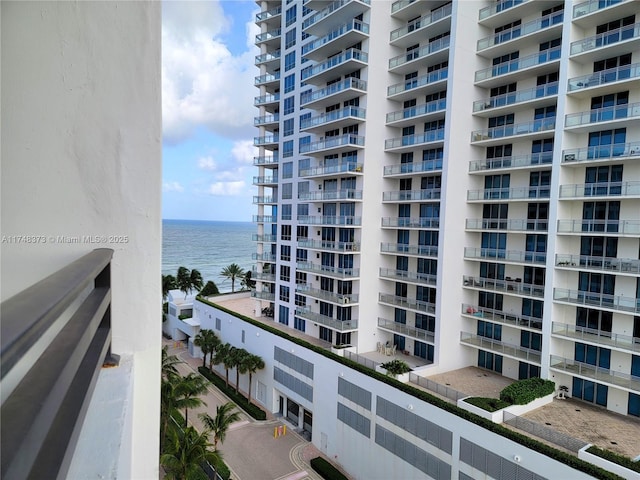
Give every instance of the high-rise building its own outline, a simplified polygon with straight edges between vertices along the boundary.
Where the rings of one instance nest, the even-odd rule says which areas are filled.
[[[258,137],[256,216],[256,310],[274,321],[336,345],[351,345],[363,353],[387,345],[423,363],[418,373],[430,374],[476,365],[515,379],[542,376],[568,388],[572,396],[623,414],[640,416],[640,50],[640,5],[633,0],[543,1],[524,0],[480,1],[257,0],[262,11],[256,16],[259,75],[255,77]]]

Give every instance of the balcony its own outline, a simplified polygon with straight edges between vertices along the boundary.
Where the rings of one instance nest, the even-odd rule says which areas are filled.
[[[251,293],[251,298],[253,298],[274,302],[275,300],[275,294],[274,292],[264,291],[260,291],[252,290]]]
[[[428,30],[429,38],[444,33],[450,30],[450,22],[441,22],[440,21],[451,16],[452,8],[452,4],[447,4],[428,13],[400,28],[393,30],[390,34],[390,44],[398,47],[405,48],[418,43],[425,35]],[[436,25],[439,21],[440,24]]]
[[[265,243],[276,243],[278,238],[277,235],[267,234],[253,234],[252,237],[252,241],[260,242]]]
[[[258,127],[262,126],[266,127],[269,126],[273,127],[278,125],[280,117],[278,113],[275,114],[265,115],[254,117],[254,126]]]
[[[386,116],[386,122],[388,126],[401,127],[415,124],[418,120],[423,121],[430,117],[443,117],[443,115],[434,115],[439,113],[443,114],[446,109],[446,99],[442,99],[411,107],[402,110],[389,113]]]
[[[505,280],[480,277],[467,276],[463,276],[463,287],[488,291],[503,292],[512,295],[539,298],[544,298],[544,285],[539,285],[523,283],[519,277],[514,280],[508,278]]]
[[[276,50],[278,51],[270,52],[258,55],[255,58],[255,65],[258,66],[263,65],[263,64],[267,66],[267,69],[272,68],[276,68],[280,66],[281,50]]]
[[[550,186],[533,186],[509,188],[497,188],[489,189],[469,190],[467,194],[467,202],[479,202],[481,203],[496,201],[520,201],[541,200],[547,200],[550,196]]]
[[[424,9],[422,2],[415,0],[397,0],[392,3],[391,8],[391,16],[406,21],[420,14]]]
[[[306,320],[316,323],[337,331],[344,332],[357,330],[358,326],[358,321],[354,319],[341,321],[315,312],[311,312],[308,308],[297,307],[295,310],[295,315]]]
[[[384,177],[409,177],[415,174],[430,172],[442,171],[442,159],[438,159],[436,160],[431,160],[415,163],[404,163],[396,165],[385,166],[383,172]]]
[[[341,216],[299,216],[297,220],[300,225],[317,225],[330,226],[334,225],[339,226],[361,226],[361,217],[355,216],[339,215]]]
[[[258,87],[261,86],[270,86],[279,85],[280,79],[280,72],[273,74],[267,74],[256,76],[254,82],[254,86]]]
[[[606,331],[593,329],[557,322],[552,322],[552,335],[568,339],[574,341],[586,342],[591,344],[602,345],[626,351],[630,351],[636,353],[640,353],[640,338]]]
[[[629,258],[621,258],[594,256],[563,254],[557,254],[555,263],[556,267],[583,270],[604,271],[608,272],[635,275],[640,274],[640,260]]]
[[[557,230],[558,234],[574,234],[597,235],[622,236],[635,236],[640,235],[640,220],[591,220],[561,219],[558,222],[558,226]]]
[[[271,150],[275,149],[278,145],[279,139],[279,135],[265,135],[267,136],[254,137],[254,146],[259,147],[261,146],[267,149]]]
[[[326,87],[312,92],[306,93],[301,95],[301,106],[308,108],[320,109],[343,101],[352,98],[358,94],[362,94],[366,93],[367,85],[364,81],[354,78],[349,78]]]
[[[586,98],[598,95],[602,95],[619,91],[626,83],[630,83],[640,78],[640,63],[626,65],[581,76],[568,79],[568,94]]]
[[[439,200],[441,197],[441,189],[437,188],[431,188],[433,189],[413,190],[409,191],[407,190],[383,192],[383,202],[388,203],[396,203],[429,200]]]
[[[279,158],[276,156],[254,156],[253,166],[262,166],[266,168],[277,168],[279,164]]]
[[[508,109],[510,113],[532,108],[552,105],[556,103],[558,90],[558,82],[553,82],[528,89],[518,90],[514,92],[498,95],[474,102],[473,107],[474,114],[486,117],[495,116],[500,112]]]
[[[573,6],[573,23],[578,25],[584,29],[595,26],[633,14],[637,14],[637,9],[636,0],[590,0]]]
[[[601,125],[606,121],[606,128],[620,128],[625,127],[637,122],[640,117],[640,103],[611,106],[572,114],[565,115],[565,128],[574,131],[584,132],[602,130],[605,126]]]
[[[369,33],[369,25],[356,19],[353,19],[345,24],[341,25],[319,39],[309,42],[302,46],[302,56],[317,61],[326,58],[337,51],[342,50],[367,38]]]
[[[384,330],[397,334],[412,338],[421,341],[433,344],[435,340],[434,337],[434,333],[427,330],[418,328],[414,326],[410,326],[390,320],[378,317],[378,327]]]
[[[340,294],[319,289],[313,287],[309,284],[298,284],[295,291],[311,297],[341,305],[346,305],[358,302],[359,298],[358,294]]]
[[[630,297],[575,290],[571,290],[559,288],[554,288],[553,293],[554,301],[579,306],[585,306],[591,308],[600,308],[621,313],[628,313],[636,315],[640,313],[640,300],[634,297]]]
[[[423,257],[437,258],[438,254],[438,247],[429,245],[415,245],[392,243],[381,243],[380,251],[384,254],[386,253],[407,255]]]
[[[255,176],[257,177],[253,177],[253,185],[269,186],[274,187],[272,186],[277,186],[278,182],[278,177],[276,176]]]
[[[440,224],[439,217],[422,217],[418,218],[402,217],[382,217],[382,227],[385,228],[420,229],[438,229]]]
[[[255,17],[255,23],[258,24],[265,23],[269,25],[272,24],[275,26],[280,24],[281,13],[282,11],[281,6],[274,7],[275,8],[257,13]]]
[[[638,47],[637,43],[640,38],[640,22],[632,25],[624,26],[618,29],[609,31],[571,43],[570,52],[571,58],[579,61],[582,63],[591,63],[604,55],[608,58],[626,53],[630,51],[637,51]]]
[[[277,223],[277,216],[275,215],[254,215],[251,220],[255,223]]]
[[[266,262],[275,262],[276,260],[276,255],[272,253],[253,253],[252,255],[252,259],[254,260]]]
[[[541,355],[540,351],[535,350],[516,345],[511,344],[489,338],[466,332],[460,332],[460,342],[465,345],[492,352],[511,358],[522,360],[539,365],[541,361]]]
[[[560,185],[559,199],[572,200],[590,198],[607,198],[611,197],[622,198],[640,198],[640,181],[631,181],[627,182],[615,182]]]
[[[253,204],[273,204],[277,203],[277,199],[272,196],[254,196],[253,199]]]
[[[487,7],[483,8],[479,11],[479,21],[482,21],[492,16],[513,8],[518,6],[529,0],[501,0]]]
[[[433,144],[442,144],[444,141],[445,128],[427,131],[421,134],[407,135],[401,137],[385,140],[385,151],[400,153],[417,149],[418,147]]]
[[[417,78],[409,80],[392,85],[387,88],[387,96],[390,100],[401,101],[415,97],[419,94],[437,92],[443,88],[448,76],[448,68],[442,68]]]
[[[298,240],[299,248],[305,248],[313,250],[329,251],[343,253],[358,253],[360,250],[360,243],[353,242],[326,241],[303,239]]]
[[[432,274],[420,273],[394,269],[380,268],[379,275],[383,279],[423,285],[436,286],[437,282],[437,276]]]
[[[353,18],[369,9],[370,0],[336,0],[330,3],[322,1],[321,5],[328,5],[319,12],[307,18],[303,22],[302,27],[305,32],[309,34],[319,36],[326,32],[334,29],[343,23],[345,18]]]
[[[342,109],[307,118],[301,119],[300,126],[300,131],[324,131],[330,128],[335,129],[361,122],[365,120],[366,114],[366,110],[363,108],[350,106]]]
[[[343,279],[344,278],[354,278],[359,276],[359,269],[355,268],[346,268],[314,264],[309,262],[298,262],[296,268],[298,270],[310,273],[331,277]]]
[[[549,168],[553,160],[553,156],[552,152],[544,152],[540,153],[520,155],[478,160],[472,160],[469,164],[469,173],[482,173],[489,171],[524,169],[529,170],[545,169]]]
[[[267,94],[255,97],[254,100],[254,106],[259,107],[265,107],[266,110],[272,113],[274,113],[279,107],[280,96],[279,92],[274,94]]]
[[[379,293],[379,302],[396,307],[417,311],[422,313],[426,313],[431,315],[435,315],[435,304],[428,302],[390,294]]]
[[[362,200],[362,190],[344,189],[346,190],[329,190],[308,192],[299,194],[298,198],[303,201],[310,201],[314,202],[331,201]]]
[[[300,145],[299,150],[299,154],[310,153],[308,154],[321,153],[324,155],[349,151],[355,148],[360,148],[364,147],[365,137],[353,134],[345,134],[340,136],[324,137],[318,141]]]
[[[469,260],[492,261],[503,263],[530,264],[545,266],[546,261],[546,253],[525,251],[485,248],[465,247],[464,252],[464,258]]]
[[[472,132],[471,137],[471,143],[478,145],[487,146],[500,143],[507,140],[527,137],[529,139],[534,140],[538,138],[548,137],[555,130],[555,117],[549,117],[516,124],[509,124]]]
[[[429,58],[429,63],[436,63],[448,59],[448,49],[450,45],[450,36],[446,36],[403,54],[390,59],[388,65],[389,72],[400,74],[405,74],[418,69],[416,65],[419,61]]]
[[[318,85],[326,82],[331,79],[345,75],[353,71],[366,66],[368,61],[368,53],[352,48],[341,53],[331,57],[326,61],[316,65],[304,68],[301,72],[301,80],[309,84],[314,84]]]
[[[502,83],[515,81],[550,72],[556,69],[561,56],[561,47],[556,47],[506,62],[498,64],[486,69],[480,70],[475,73],[475,81],[476,85],[488,88]],[[545,66],[548,68],[540,68]]]
[[[341,163],[343,164],[313,167],[301,169],[299,171],[299,176],[304,178],[325,177],[338,177],[347,174],[360,175],[363,171],[363,165],[355,163]]]
[[[276,278],[275,274],[267,272],[259,272],[255,269],[253,269],[252,272],[252,280],[255,280],[263,282],[276,282]]]
[[[474,305],[462,304],[462,312],[463,316],[472,318],[475,320],[480,319],[503,324],[509,326],[520,328],[524,328],[539,331],[542,329],[542,318],[505,312],[501,310],[496,310]]]
[[[257,45],[278,46],[281,38],[281,28],[277,28],[267,32],[261,33],[256,35],[255,40],[255,44]]]
[[[633,376],[627,373],[620,372],[603,368],[569,359],[553,355],[551,355],[550,368],[573,376],[577,376],[592,380],[615,387],[618,387],[636,393],[640,388],[640,377]]]
[[[546,232],[548,229],[548,220],[544,219],[539,220],[531,219],[495,219],[467,219],[465,229],[472,231],[494,231],[517,232],[529,233],[532,232]]]
[[[607,163],[613,161],[620,162],[633,161],[640,156],[640,142],[631,143],[607,145],[565,150],[563,152],[562,162],[563,166],[582,166],[586,163],[595,164]]]

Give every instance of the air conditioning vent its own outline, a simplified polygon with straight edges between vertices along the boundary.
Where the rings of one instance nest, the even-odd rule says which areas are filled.
[[[575,161],[575,154],[565,154],[564,159],[565,162]]]

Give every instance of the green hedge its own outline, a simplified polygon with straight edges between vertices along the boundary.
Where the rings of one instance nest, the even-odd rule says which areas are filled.
[[[248,414],[253,418],[257,420],[266,420],[267,417],[265,412],[257,406],[251,403],[243,396],[239,394],[231,387],[227,387],[225,380],[221,378],[210,370],[208,368],[200,366],[197,371],[210,381],[220,390]]]
[[[198,300],[205,304],[227,313],[243,321],[332,360],[345,366],[393,387],[416,398],[468,421],[558,461],[570,467],[602,480],[625,480],[619,476],[590,463],[579,459],[575,456],[547,445],[530,437],[512,430],[471,413],[417,388],[364,366],[354,361],[337,355],[328,350],[292,336],[271,326],[211,302],[204,298],[198,297]]]
[[[223,460],[222,460],[213,465],[213,466],[218,474],[224,480],[229,480],[231,473],[229,468]]]
[[[627,457],[596,446],[591,446],[586,451],[590,453],[634,471],[640,473],[640,462],[634,461]]]
[[[500,393],[500,399],[506,402],[516,405],[525,405],[538,398],[554,393],[555,389],[555,383],[549,380],[545,380],[538,377],[518,381],[504,388]]]
[[[347,480],[349,479],[338,470],[330,463],[321,457],[315,457],[310,462],[311,467],[326,480]]]
[[[464,402],[465,402],[478,407],[489,412],[494,412],[501,409],[505,408],[511,405],[511,404],[502,400],[497,399],[493,398],[475,397],[464,398]]]

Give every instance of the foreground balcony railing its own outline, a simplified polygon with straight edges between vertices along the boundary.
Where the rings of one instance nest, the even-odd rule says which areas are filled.
[[[301,130],[323,125],[342,119],[349,118],[360,119],[364,120],[366,116],[366,110],[362,108],[350,106],[341,110],[337,110],[312,117],[303,119],[300,122],[300,128]]]
[[[534,186],[526,187],[504,188],[481,189],[477,190],[469,190],[467,196],[468,201],[502,200],[546,199],[548,199],[550,195],[550,187],[548,186]]]
[[[557,12],[543,16],[535,20],[500,31],[500,32],[477,41],[477,51],[479,52],[488,48],[513,40],[522,36],[528,35],[556,25],[562,23],[563,17],[563,12]]]
[[[304,29],[306,29],[320,21],[330,15],[337,10],[347,4],[353,1],[356,1],[365,5],[370,5],[370,0],[335,0],[322,10],[318,13],[304,20],[302,27]]]
[[[608,369],[553,355],[551,355],[550,368],[558,370],[569,374],[583,377],[611,385],[635,391],[640,390],[640,377],[634,376],[629,374]]]
[[[529,0],[504,0],[497,2],[490,6],[483,8],[479,11],[479,20],[482,20],[505,10],[515,7]]]
[[[469,171],[471,172],[491,170],[520,168],[533,167],[541,165],[547,165],[551,164],[553,160],[553,156],[552,152],[542,152],[542,153],[519,155],[515,156],[500,157],[488,159],[470,161],[469,166]]]
[[[558,81],[531,88],[494,96],[473,102],[473,112],[479,112],[505,106],[514,105],[538,99],[557,95],[558,91]]]
[[[259,44],[267,41],[279,39],[281,36],[281,30],[282,29],[278,28],[273,30],[259,34],[256,35],[254,43]]]
[[[568,80],[568,92],[574,92],[583,89],[607,84],[620,81],[636,79],[640,77],[640,63],[621,66],[615,68],[609,69],[578,77],[575,77]]]
[[[451,15],[452,9],[452,4],[449,3],[426,14],[417,19],[412,21],[405,26],[394,30],[390,34],[390,42],[392,42],[419,29],[424,28],[442,19]],[[393,6],[401,2],[395,2],[392,6],[392,14],[393,12]]]
[[[515,358],[538,364],[540,364],[541,358],[540,351],[535,350],[512,344],[507,343],[489,338],[466,332],[460,332],[460,340],[463,344],[485,350],[490,351],[513,358]]]
[[[450,44],[450,35],[431,42],[407,53],[394,57],[389,60],[389,70],[391,70],[405,64],[428,56],[439,51],[449,48]]]
[[[361,226],[361,217],[357,216],[340,215],[338,216],[309,216],[303,215],[298,217],[298,222],[303,225],[344,225]]]
[[[471,137],[471,142],[477,142],[495,139],[532,134],[542,132],[555,130],[555,117],[549,118],[541,119],[515,124],[504,125],[476,131],[472,132]]]
[[[396,95],[428,85],[443,81],[448,78],[448,68],[444,68],[429,73],[420,77],[389,86],[387,90],[387,96],[390,97]]]
[[[405,270],[392,269],[380,268],[380,277],[385,279],[394,280],[398,280],[406,282],[417,283],[435,286],[437,283],[437,276],[432,274],[405,271]]]
[[[391,6],[391,12],[392,14],[402,9],[415,2],[417,0],[398,0],[394,2],[393,2]]]
[[[440,222],[439,217],[421,217],[417,218],[405,217],[382,217],[382,227],[401,228],[415,228],[438,229]]]
[[[276,243],[278,239],[278,235],[266,234],[253,234],[252,236],[252,240],[254,241],[266,243]]]
[[[352,48],[330,58],[326,61],[317,65],[305,68],[301,72],[301,78],[303,81],[351,60],[356,60],[360,62],[368,62],[368,54],[360,50]]]
[[[300,145],[299,149],[299,153],[308,153],[346,146],[363,147],[365,138],[366,137],[352,134],[343,134],[345,135],[330,137],[325,137],[325,139],[307,144]]]
[[[632,181],[630,182],[617,182],[597,183],[561,185],[559,194],[560,198],[604,197],[625,197],[640,196],[640,181]]]
[[[263,300],[271,301],[275,301],[275,294],[274,292],[264,291],[260,291],[252,290],[251,293],[251,297]]]
[[[441,197],[441,189],[437,188],[431,188],[433,189],[415,190],[407,190],[383,192],[383,201],[394,202],[427,200],[440,199]]]
[[[443,162],[441,158],[435,160],[431,160],[415,163],[404,163],[397,165],[384,166],[383,175],[387,176],[418,173],[442,170],[443,166]]]
[[[277,94],[268,94],[260,96],[254,98],[254,104],[255,106],[259,106],[279,102],[280,98],[280,93],[275,93]]]
[[[556,254],[556,266],[561,267],[570,267],[587,268],[593,270],[597,270],[635,274],[640,274],[640,260],[628,258],[620,258],[596,256],[561,254]]]
[[[0,358],[2,379],[1,436],[1,478],[66,478],[68,470],[87,411],[102,365],[117,366],[117,358],[111,356],[111,286],[110,265],[113,249],[97,249],[75,261],[48,277],[2,303],[1,342]]]
[[[558,288],[554,288],[554,300],[577,305],[583,305],[591,307],[598,307],[623,312],[640,313],[640,299],[625,296],[604,294],[595,292],[589,292],[578,290],[571,290]]]
[[[266,115],[254,117],[254,126],[259,126],[269,124],[278,123],[280,118],[279,114],[277,112],[276,114]]]
[[[528,328],[538,330],[542,330],[542,319],[540,318],[526,315],[515,314],[511,312],[508,313],[501,310],[496,310],[475,305],[463,304],[462,307],[462,314],[464,315],[471,316],[478,319],[487,320],[500,323],[511,326]]]
[[[632,119],[640,117],[640,103],[635,103],[631,104],[619,105],[566,115],[565,120],[565,127],[567,128],[596,123],[607,122],[626,119]]]
[[[378,317],[378,327],[402,335],[407,336],[422,341],[430,343],[434,343],[434,333],[427,330],[418,328],[414,326],[409,326],[405,324],[397,323],[398,322]]]
[[[504,230],[514,232],[521,232],[548,231],[548,220],[522,219],[466,219],[466,230]]]
[[[300,169],[299,174],[302,177],[322,176],[346,173],[354,173],[352,174],[362,173],[363,169],[363,165],[354,163],[342,163],[344,164],[313,167],[302,169]]]
[[[515,72],[540,65],[550,62],[559,60],[561,55],[561,47],[556,47],[544,51],[495,65],[489,68],[477,71],[475,74],[475,81],[478,82],[492,78],[495,78],[506,74]]]
[[[343,200],[362,200],[362,190],[344,189],[346,190],[329,190],[308,192],[299,194],[299,199],[306,201],[320,201]]]
[[[342,81],[312,92],[301,94],[301,105],[303,105],[332,96],[340,92],[352,89],[358,90],[364,93],[367,89],[367,82],[354,78],[349,78]]]
[[[256,176],[258,177],[253,177],[253,184],[259,185],[261,184],[270,185],[277,184],[278,182],[278,177],[274,176]]]
[[[335,39],[352,31],[360,32],[367,35],[369,34],[369,25],[356,19],[353,19],[347,23],[338,27],[322,37],[316,40],[302,46],[301,54],[304,56],[331,42]]]
[[[524,283],[519,278],[514,280],[491,279],[491,278],[467,276],[463,276],[463,285],[466,287],[472,287],[484,290],[510,293],[520,295],[530,296],[538,298],[544,297],[544,285],[539,285]]]
[[[404,254],[428,257],[437,257],[438,253],[438,247],[429,245],[413,245],[394,243],[381,243],[381,253]]]
[[[552,334],[558,336],[564,337],[573,340],[577,340],[609,346],[636,352],[640,352],[640,338],[611,332],[557,322],[552,322]]]
[[[278,165],[279,161],[279,157],[275,156],[258,156],[254,157],[254,163],[253,161],[254,166],[261,166]]]
[[[487,248],[465,247],[464,252],[464,257],[468,259],[481,260],[494,260],[502,262],[510,262],[545,265],[546,260],[546,253],[499,249],[491,248]]]
[[[613,233],[635,235],[640,235],[640,220],[572,220],[560,219],[558,222],[558,233],[598,233],[609,234]]]
[[[252,221],[256,223],[277,223],[277,216],[275,215],[255,215],[252,217]]]
[[[582,16],[599,10],[605,8],[615,5],[622,2],[624,0],[590,0],[574,6],[573,9],[573,17],[574,19]]]
[[[379,300],[380,302],[403,308],[414,310],[430,314],[435,316],[435,304],[428,302],[390,294],[379,293]]]
[[[575,55],[579,54],[624,41],[640,37],[640,23],[636,23],[636,24],[624,26],[618,29],[613,30],[577,41],[571,43],[570,52],[571,55]]]
[[[295,310],[295,315],[310,321],[330,328],[334,330],[343,331],[352,331],[358,329],[358,322],[356,319],[346,320],[340,320],[320,314],[321,313],[312,312],[307,308],[297,307]]]
[[[409,119],[445,110],[446,108],[446,99],[442,99],[411,107],[402,110],[389,113],[386,116],[386,122],[390,123],[402,120]]]
[[[298,284],[296,287],[296,292],[301,292],[310,297],[328,301],[344,305],[358,302],[359,298],[358,294],[341,294],[314,288],[309,284]]]
[[[306,248],[316,250],[323,250],[339,252],[360,252],[360,243],[354,242],[327,241],[303,239],[298,241],[298,246],[301,248]]]
[[[631,143],[616,144],[564,150],[562,160],[563,164],[579,163],[593,161],[625,159],[626,158],[640,156],[640,142]]]
[[[266,272],[259,272],[254,268],[252,271],[252,279],[255,280],[273,282],[277,281],[276,280],[276,276],[274,273]]]
[[[274,52],[269,52],[255,56],[255,64],[258,65],[268,62],[273,61],[279,60],[281,57],[281,52],[282,51],[278,50]]]
[[[256,14],[255,21],[256,23],[261,22],[262,22],[271,18],[281,15],[281,6],[279,6],[274,8],[267,11],[263,11]]]
[[[296,264],[298,270],[330,276],[343,278],[352,277],[359,277],[359,269],[355,268],[346,268],[314,264],[309,262],[300,262]]]
[[[385,140],[385,150],[394,149],[404,147],[410,147],[432,142],[440,142],[444,140],[445,128],[440,128],[442,129],[428,131],[421,134],[408,135],[396,138]]]
[[[254,137],[254,146],[258,146],[276,144],[279,142],[279,136],[277,135],[266,135],[268,136]]]
[[[272,196],[254,196],[253,199],[253,203],[256,204],[270,204],[277,203],[277,199]]]
[[[277,257],[276,258],[276,254],[270,253],[253,253],[252,255],[252,259],[255,260],[260,261],[275,262]]]

